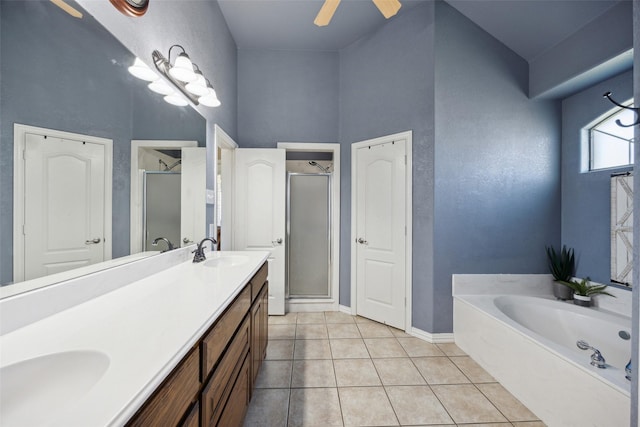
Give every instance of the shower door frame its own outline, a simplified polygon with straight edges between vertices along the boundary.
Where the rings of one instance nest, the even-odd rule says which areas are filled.
[[[327,176],[327,217],[328,221],[327,236],[329,242],[327,255],[328,259],[327,268],[327,276],[328,280],[327,287],[327,296],[321,295],[298,296],[294,295],[293,298],[302,300],[311,299],[329,299],[334,298],[332,286],[332,236],[333,232],[332,215],[332,173],[315,173],[287,172],[286,193],[286,221],[285,225],[286,251],[285,299],[291,298],[289,281],[290,265],[289,261],[291,248],[290,242],[291,230],[291,187],[290,185],[292,176]]]

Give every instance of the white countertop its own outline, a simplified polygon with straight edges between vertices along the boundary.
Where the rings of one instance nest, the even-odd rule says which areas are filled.
[[[268,257],[268,252],[239,252],[234,254],[248,257],[248,261],[241,265],[230,267],[210,267],[188,261],[85,302],[8,333],[0,337],[0,366],[4,367],[22,361],[53,353],[75,351],[97,351],[105,354],[109,360],[108,368],[98,382],[78,401],[69,407],[58,406],[56,413],[47,413],[48,426],[95,426],[122,425],[128,420],[219,316]],[[217,257],[221,253],[208,253],[208,260]]]

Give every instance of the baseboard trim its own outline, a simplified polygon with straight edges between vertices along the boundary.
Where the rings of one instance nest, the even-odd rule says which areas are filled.
[[[339,307],[338,311],[343,313],[351,315],[353,314],[352,311],[351,307],[346,306],[342,305],[339,305]]]
[[[329,300],[310,300],[301,299],[297,300],[287,300],[285,306],[286,304],[286,312],[313,312],[334,311],[338,311],[338,304],[333,299]]]
[[[433,334],[414,327],[412,327],[409,334],[413,336],[421,339],[430,343],[453,343],[455,342],[453,333],[441,333]]]

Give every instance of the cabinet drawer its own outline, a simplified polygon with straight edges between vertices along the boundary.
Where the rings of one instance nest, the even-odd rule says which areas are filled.
[[[221,414],[218,424],[219,427],[241,427],[249,405],[251,385],[250,374],[250,354],[244,360],[237,376],[237,379],[230,394],[226,405]]]
[[[189,413],[181,425],[181,427],[199,427],[200,423],[199,421],[200,409],[199,404],[197,401],[193,406]]]
[[[202,343],[202,375],[201,380],[204,382],[219,359],[227,344],[231,339],[238,326],[250,308],[251,300],[251,287],[247,285],[230,306],[211,330],[204,337]]]
[[[263,265],[250,281],[252,290],[252,303],[256,299],[263,285],[267,279],[268,273],[268,264],[266,261]]]
[[[250,342],[250,316],[247,316],[241,326],[239,330],[218,366],[216,368],[213,375],[202,393],[202,424],[205,426],[211,426],[216,425],[222,409],[226,402],[236,378],[241,367],[241,363],[246,357],[249,352]]]
[[[128,424],[130,426],[176,426],[179,422],[191,404],[195,399],[200,388],[199,373],[199,350],[197,346],[186,358],[182,360],[176,369],[169,375],[167,379]]]

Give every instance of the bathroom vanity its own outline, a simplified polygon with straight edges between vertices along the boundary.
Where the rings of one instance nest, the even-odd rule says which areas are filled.
[[[206,426],[241,426],[259,370],[266,353],[268,326],[268,281],[267,252],[225,252],[208,253],[206,261],[194,265],[188,257],[188,249],[157,256],[121,267],[119,272],[112,270],[76,279],[89,289],[93,283],[105,283],[104,274],[111,279],[127,276],[161,262],[164,257],[171,265],[156,273],[71,305],[39,319],[19,320],[17,328],[7,327],[0,339],[1,406],[0,422],[3,426],[42,425],[150,426],[161,425]],[[38,293],[49,292],[48,299],[53,306],[66,297],[65,288],[78,290],[78,283],[63,283],[27,294],[0,300],[7,313],[14,313],[26,303],[19,300],[30,297],[33,305],[38,302]]]

